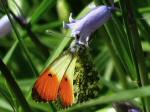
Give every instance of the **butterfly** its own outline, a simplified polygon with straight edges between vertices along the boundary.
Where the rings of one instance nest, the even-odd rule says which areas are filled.
[[[73,104],[74,100],[73,78],[75,66],[76,60],[77,59],[75,55],[74,55],[70,52],[65,52],[63,55],[58,58],[45,70],[44,71],[40,76],[35,83],[32,91],[32,95],[35,100],[40,101],[46,101],[44,102],[51,101],[56,101],[58,97],[61,101],[63,106],[67,107]]]
[[[87,55],[86,50],[79,50],[79,52],[73,53],[68,50],[60,56],[47,68],[42,72],[40,76],[36,81],[33,87],[32,92],[32,96],[34,100],[39,101],[47,102],[51,101],[55,101],[56,105],[57,103],[58,105],[60,100],[62,106],[65,107],[71,106],[74,104],[83,102],[96,97],[98,94],[99,90],[100,90],[98,86],[99,76],[98,72],[94,69],[93,70],[93,65],[89,56]]]

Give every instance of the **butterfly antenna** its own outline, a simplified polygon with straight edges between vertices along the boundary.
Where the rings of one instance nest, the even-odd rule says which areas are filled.
[[[48,35],[50,35],[56,37],[60,37],[63,38],[61,37],[66,38],[72,38],[68,36],[67,36],[64,34],[51,30],[49,30],[49,29],[44,32]]]

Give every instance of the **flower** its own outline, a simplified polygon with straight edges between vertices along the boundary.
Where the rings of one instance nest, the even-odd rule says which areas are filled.
[[[68,28],[72,30],[72,36],[76,38],[76,42],[81,45],[88,45],[89,37],[90,39],[91,33],[92,33],[105,23],[111,18],[112,13],[115,9],[114,5],[113,5],[110,7],[103,5],[101,6],[99,6],[92,9],[89,13],[79,20],[76,20],[72,18],[72,13],[70,14],[69,21],[70,23],[69,24],[63,23],[64,28]]]
[[[7,34],[11,32],[11,24],[7,16],[8,15],[4,15],[0,20],[0,37],[3,37],[7,35]]]

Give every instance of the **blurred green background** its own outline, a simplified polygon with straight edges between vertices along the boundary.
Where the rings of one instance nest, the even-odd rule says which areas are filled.
[[[69,15],[72,11],[73,17],[79,19],[85,15],[91,10],[89,4],[93,2],[97,5],[110,5],[108,0],[32,0],[7,0],[7,4],[4,4],[5,0],[0,0],[0,15],[1,19],[5,14],[10,14],[10,10],[18,17],[23,17],[29,23],[25,26],[21,25],[18,21],[10,16],[12,24],[12,32],[0,38],[0,57],[9,69],[9,72],[1,63],[0,68],[2,72],[0,72],[0,112],[30,112],[28,111],[37,112],[52,112],[57,110],[57,106],[47,103],[37,103],[31,99],[31,95],[32,87],[36,79],[43,70],[58,56],[62,53],[64,49],[67,49],[71,41],[70,31],[63,29],[62,24],[63,21],[68,22]],[[115,6],[118,10],[114,12],[110,21],[93,33],[91,39],[89,46],[89,51],[92,56],[95,67],[100,72],[101,78],[99,82],[99,86],[101,90],[98,98],[79,104],[73,106],[61,111],[80,112],[113,112],[112,107],[112,103],[119,101],[123,101],[128,100],[132,102],[137,106],[142,109],[143,112],[150,112],[150,98],[148,97],[150,94],[150,26],[150,0],[115,0]]]

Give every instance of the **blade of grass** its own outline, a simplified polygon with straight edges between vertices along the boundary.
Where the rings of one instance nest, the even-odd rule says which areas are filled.
[[[140,32],[141,30],[141,36],[146,39],[146,40],[150,42],[150,36],[149,38],[150,33],[150,29],[149,25],[146,20],[145,20],[143,16],[145,12],[146,13],[147,12],[138,10],[138,8],[134,6],[131,7],[134,7],[134,10],[136,18],[135,18],[137,22],[137,27],[138,25]],[[144,6],[143,10],[147,9],[147,7],[145,8]],[[150,9],[149,6],[148,8]],[[148,11],[150,11],[149,9]]]
[[[118,33],[119,30],[117,30],[113,28],[114,24],[114,23],[110,21],[109,23],[105,25],[105,27],[110,39],[111,39],[112,43],[113,47],[114,45],[115,50],[126,70],[127,71],[131,74],[133,75],[130,77],[134,78],[135,74],[133,74],[133,70],[130,68],[133,68],[132,65],[133,67],[132,63],[129,53],[125,47],[125,44],[123,44],[121,39],[125,37],[123,36],[121,37]]]
[[[11,96],[6,89],[6,87],[2,85],[4,84],[0,83],[0,93],[7,101],[12,108],[14,112],[16,112],[15,105]]]
[[[14,109],[10,109],[6,103],[2,100],[0,100],[0,108],[1,112],[12,112],[13,110]]]
[[[7,64],[12,56],[14,51],[15,51],[16,48],[18,44],[18,41],[15,41],[12,46],[7,53],[3,59],[4,63],[6,63]]]
[[[139,30],[140,30],[143,37],[150,43],[150,36],[149,38],[150,32],[150,27],[147,22],[143,19],[139,19],[138,21],[137,19],[137,24],[139,28]],[[141,18],[143,17],[141,14],[137,13],[138,17],[142,17]],[[137,12],[137,11],[136,10],[136,12]]]
[[[149,6],[147,7],[142,7],[137,10],[141,13],[145,13],[150,11],[150,7]]]
[[[145,52],[150,52],[150,46],[149,42],[145,41],[143,42],[142,43],[142,47]]]
[[[3,75],[7,82],[7,84],[8,84],[16,99],[22,108],[24,112],[32,112],[30,107],[27,102],[22,92],[16,82],[12,76],[11,72],[9,70],[6,65],[5,65],[1,59],[0,60],[0,69]]]
[[[23,50],[27,58],[29,66],[31,67],[33,74],[34,72],[35,77],[38,73],[35,67],[31,58],[30,57],[29,52],[23,41],[20,37],[20,35],[15,26],[9,14],[8,15],[8,11],[4,4],[6,3],[2,0],[0,1],[2,1],[2,5],[7,15],[14,30],[18,40],[20,44],[19,44]],[[3,4],[3,2],[4,2],[4,3]]]
[[[112,44],[111,44],[108,36],[106,34],[105,40],[109,50],[114,62],[116,71],[118,72],[118,76],[120,80],[120,83],[124,89],[128,87],[127,83],[126,74],[122,66],[122,65],[118,59],[117,55],[115,54],[115,50],[113,48]]]
[[[10,60],[18,44],[18,41],[15,41],[14,44],[12,46],[9,50],[3,59],[4,63],[8,64],[9,60]],[[11,101],[13,102],[15,100],[12,93],[11,93],[11,91],[8,90],[9,92],[8,94],[10,93],[10,97],[8,98],[8,100],[15,112],[15,107],[13,108],[13,106],[17,106],[14,104],[13,103],[11,104]],[[6,84],[6,81],[5,84],[7,89],[9,89],[8,85]],[[7,93],[7,91],[5,91],[4,93]],[[4,95],[3,95],[4,96]],[[10,101],[9,101],[10,100]],[[13,104],[13,105],[12,104]]]
[[[136,22],[133,10],[133,5],[132,1],[128,0],[126,0],[126,3],[124,0],[120,0],[121,5],[123,13],[123,17],[124,19],[125,25],[127,32],[129,38],[128,38],[131,44],[133,53],[134,53],[135,64],[137,67],[136,66],[137,72],[137,76],[139,79],[141,83],[142,84],[138,86],[144,86],[149,84],[149,82],[146,68],[145,64],[144,55],[142,49],[140,40],[139,36]],[[149,100],[150,102],[150,97],[145,97],[145,101],[146,109],[147,112],[150,112],[150,104]]]
[[[104,74],[104,76],[105,80],[109,81],[112,75],[112,73],[114,70],[114,64],[112,59],[109,59],[109,60],[106,67]]]
[[[111,20],[107,23],[104,25],[107,32],[112,42],[112,47],[113,45],[115,52],[116,50],[116,53],[120,59],[121,63],[121,65],[122,63],[125,69],[127,73],[128,72],[130,76],[133,80],[137,80],[136,77],[136,72],[134,67],[133,60],[132,51],[130,49],[130,45],[129,45],[126,33],[124,30],[123,26],[119,25],[122,24],[118,18],[117,17],[115,13],[113,13],[112,18],[112,20]],[[101,0],[100,3],[102,4]],[[104,3],[106,4],[105,1]],[[115,30],[114,28],[115,25]],[[97,2],[96,3],[97,5]]]
[[[46,10],[52,8],[52,7],[56,2],[56,0],[43,0],[41,4],[39,6],[35,11],[34,13],[33,11],[33,14],[31,18],[31,24],[36,23],[40,18],[42,14],[46,12]]]
[[[146,86],[144,87],[143,87],[136,89],[123,91],[109,95],[107,95],[100,97],[96,99],[91,100],[84,103],[75,105],[71,107],[68,109],[61,111],[58,112],[74,112],[87,108],[85,109],[98,105],[110,103],[118,101],[127,100],[135,98],[140,97],[150,96],[150,86]]]

